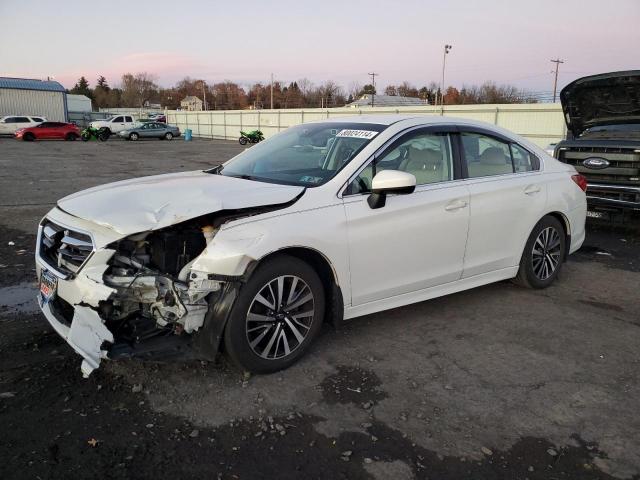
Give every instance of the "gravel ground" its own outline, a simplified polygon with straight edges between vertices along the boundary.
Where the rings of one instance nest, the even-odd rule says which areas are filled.
[[[234,142],[199,141],[86,143],[52,142],[24,143],[0,139],[0,364],[0,478],[277,478],[584,479],[640,478],[640,361],[638,355],[640,324],[640,233],[590,225],[586,246],[569,260],[557,284],[544,291],[523,290],[505,282],[357,319],[336,330],[327,327],[308,356],[289,370],[272,375],[249,377],[230,366],[193,362],[156,363],[132,361],[108,362],[87,380],[81,379],[78,357],[53,333],[31,299],[34,291],[33,257],[35,225],[58,198],[73,191],[114,180],[156,173],[204,168],[223,161],[241,150]]]

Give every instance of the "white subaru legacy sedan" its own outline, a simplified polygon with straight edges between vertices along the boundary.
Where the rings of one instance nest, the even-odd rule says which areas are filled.
[[[579,249],[585,237],[585,178],[523,138],[489,124],[445,117],[388,115],[341,118],[295,126],[247,150],[222,165],[206,170],[133,179],[92,188],[61,199],[39,225],[36,259],[41,310],[56,331],[83,357],[82,370],[86,376],[105,358],[187,356],[213,360],[222,350],[240,367],[253,372],[272,372],[290,365],[304,355],[326,321],[335,324],[348,319],[508,279],[530,288],[545,288],[555,280],[567,255]]]

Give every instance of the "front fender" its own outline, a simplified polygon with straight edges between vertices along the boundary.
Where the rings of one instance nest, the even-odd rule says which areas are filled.
[[[336,280],[346,301],[350,301],[347,233],[346,220],[343,204],[338,204],[306,211],[288,213],[263,219],[246,218],[224,225],[193,264],[191,269],[221,276],[225,276],[238,278],[246,274],[249,267],[272,253],[290,248],[308,248],[316,251],[325,257],[335,272]]]

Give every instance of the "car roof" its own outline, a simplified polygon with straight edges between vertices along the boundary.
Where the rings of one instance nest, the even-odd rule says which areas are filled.
[[[495,129],[495,125],[483,122],[468,119],[431,114],[377,114],[373,115],[365,115],[345,116],[319,120],[316,122],[343,123],[355,123],[376,124],[389,126],[400,122],[404,122],[413,124],[436,125],[450,124],[474,126],[486,128],[491,127]]]

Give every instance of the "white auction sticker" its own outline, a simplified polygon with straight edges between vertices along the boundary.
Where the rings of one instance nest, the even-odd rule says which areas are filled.
[[[335,136],[338,137],[361,138],[366,139],[371,139],[379,133],[375,131],[344,129]]]

